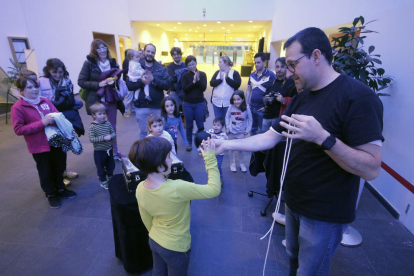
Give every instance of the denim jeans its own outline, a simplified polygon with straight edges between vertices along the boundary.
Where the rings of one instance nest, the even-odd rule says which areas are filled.
[[[311,219],[299,214],[288,208],[287,204],[285,205],[286,225],[286,250],[289,257],[290,267],[289,276],[298,275],[302,276],[307,275],[329,275],[331,258],[341,242],[343,233],[346,229],[347,224],[332,223]]]
[[[169,250],[161,246],[156,242],[149,237],[149,245],[152,251],[153,261],[153,265],[152,276],[182,276],[187,275],[187,272],[189,264],[191,249],[186,252],[180,252]]]
[[[223,117],[225,119],[227,111],[229,107],[220,107],[216,106],[213,104],[214,115],[216,119],[218,117]]]
[[[251,133],[255,134],[258,133],[262,133],[262,124],[264,113],[264,112],[258,110],[258,108],[252,107],[250,107],[252,115],[253,122],[252,123]]]
[[[261,132],[263,133],[269,130],[270,128],[277,119],[278,118],[268,119],[264,119],[263,117],[262,124],[262,128]]]
[[[133,103],[132,102],[135,91],[128,91],[128,92],[123,101],[125,106],[125,114],[129,113],[129,108],[131,105],[131,112],[135,110],[135,107]]]
[[[185,119],[186,131],[187,140],[190,145],[192,144],[192,139],[193,121],[195,120],[197,126],[198,132],[204,130],[205,109],[206,105],[204,101],[200,103],[191,103],[183,102],[182,107],[183,105],[183,110]]]
[[[218,155],[216,156],[218,168],[220,175],[220,179],[223,180],[222,165],[223,160],[224,156],[225,155]]]
[[[160,115],[161,113],[161,109],[149,108],[136,108],[136,117],[139,127],[139,139],[143,139],[144,138],[148,135],[147,130],[147,118],[149,114],[156,114]]]

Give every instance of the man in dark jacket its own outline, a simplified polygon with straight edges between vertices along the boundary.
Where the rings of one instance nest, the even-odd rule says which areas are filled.
[[[182,102],[184,97],[184,93],[182,89],[180,81],[178,80],[184,72],[188,70],[186,65],[185,64],[181,59],[182,55],[182,50],[178,47],[173,47],[170,52],[173,62],[169,64],[168,63],[167,70],[171,80],[170,91],[175,91],[179,98],[180,102]]]
[[[140,79],[135,82],[131,82],[127,77],[126,85],[130,91],[135,91],[139,89],[143,89],[145,85],[149,84],[149,94],[152,101],[148,101],[145,97],[145,93],[134,93],[134,104],[136,108],[136,116],[140,131],[139,135],[139,139],[142,139],[147,136],[147,118],[149,114],[161,114],[161,102],[164,96],[164,90],[168,90],[170,87],[170,78],[165,67],[155,61],[154,57],[156,52],[156,47],[152,44],[147,44],[144,48],[144,61],[140,63],[146,71],[145,75]]]

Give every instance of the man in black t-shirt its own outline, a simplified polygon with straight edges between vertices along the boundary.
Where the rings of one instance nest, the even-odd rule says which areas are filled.
[[[286,79],[286,63],[284,57],[281,57],[276,60],[275,65],[276,78],[273,85],[270,90],[270,93],[266,94],[264,98],[265,107],[258,110],[264,112],[262,126],[262,132],[266,132],[280,115],[281,107],[286,108],[290,101],[297,93],[297,92],[293,79]]]
[[[173,62],[169,64],[168,64],[167,68],[168,74],[169,75],[171,80],[170,91],[175,91],[179,99],[176,99],[178,106],[183,101],[184,93],[182,89],[181,84],[179,80],[181,79],[181,75],[185,72],[188,71],[187,67],[184,62],[181,61],[182,53],[181,49],[178,47],[173,47],[170,52]]]
[[[265,133],[241,140],[216,141],[216,155],[226,150],[241,150],[253,152],[273,148],[284,136],[293,140],[284,183],[284,192],[286,204],[286,247],[290,262],[290,275],[328,275],[332,256],[341,242],[343,232],[348,224],[354,220],[360,177],[366,180],[372,180],[378,176],[381,164],[382,126],[383,106],[377,95],[366,85],[345,75],[339,75],[331,66],[332,52],[329,40],[322,30],[315,28],[308,28],[299,32],[288,40],[284,46],[286,50],[287,78],[293,79],[298,90],[305,90],[294,97],[281,118],[273,124],[272,128]]]

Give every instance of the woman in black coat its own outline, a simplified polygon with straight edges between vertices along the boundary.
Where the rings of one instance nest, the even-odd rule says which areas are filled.
[[[100,39],[95,39],[91,44],[90,54],[86,57],[87,59],[84,63],[78,78],[78,85],[82,88],[87,90],[86,95],[86,102],[85,102],[87,113],[91,115],[89,108],[92,105],[99,102],[105,105],[108,119],[116,133],[116,130],[117,102],[106,102],[104,98],[103,101],[97,94],[98,89],[107,85],[117,86],[117,81],[113,81],[108,79],[99,82],[99,78],[102,73],[113,68],[119,68],[119,66],[114,58],[111,57],[107,44]],[[113,146],[114,158],[119,161],[124,156],[118,151],[117,140],[115,136]],[[121,100],[117,103],[124,106]],[[126,110],[120,110],[122,114]]]

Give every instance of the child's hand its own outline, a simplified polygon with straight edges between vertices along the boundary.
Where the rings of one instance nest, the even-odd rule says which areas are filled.
[[[109,135],[104,136],[104,140],[107,141],[108,141],[112,140],[112,136],[108,134]]]
[[[215,134],[211,134],[211,138],[213,139],[217,139],[217,135]]]
[[[46,116],[41,119],[41,120],[44,126],[46,126],[50,125],[54,123],[54,118],[51,116]]]
[[[207,140],[203,140],[198,150],[200,154],[200,155],[204,152],[215,150],[215,144],[213,140],[209,138]]]
[[[107,85],[107,80],[104,80],[99,83],[99,87],[103,87]]]

